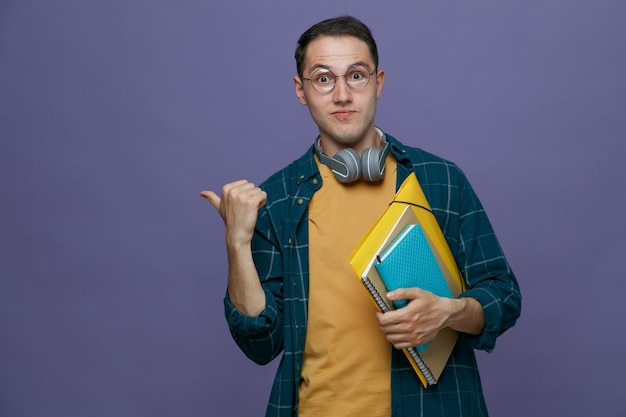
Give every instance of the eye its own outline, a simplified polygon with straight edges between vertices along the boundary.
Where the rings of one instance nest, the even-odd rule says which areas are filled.
[[[356,70],[349,73],[348,78],[353,81],[361,81],[366,78],[366,75],[364,71],[360,70]]]
[[[331,84],[334,82],[334,78],[330,72],[328,71],[320,71],[316,73],[315,73],[313,78],[315,83],[319,85]]]
[[[332,81],[328,75],[319,75],[315,80],[317,83],[322,84],[328,83]]]

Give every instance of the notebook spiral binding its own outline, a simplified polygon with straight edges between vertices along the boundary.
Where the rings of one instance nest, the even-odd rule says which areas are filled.
[[[435,385],[437,382],[432,373],[428,367],[424,362],[418,352],[412,347],[406,349],[415,362],[415,363],[427,381],[429,385]],[[388,307],[381,296],[378,291],[368,278],[364,277],[361,281],[366,288],[372,296],[379,307],[383,313],[390,311]]]

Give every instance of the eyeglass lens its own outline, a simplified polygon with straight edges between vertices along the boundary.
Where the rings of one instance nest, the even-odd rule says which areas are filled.
[[[329,70],[325,68],[318,68],[312,72],[310,79],[313,88],[319,92],[330,92],[334,87],[338,78],[343,78],[350,87],[354,89],[362,89],[368,84],[370,76],[368,69],[362,66],[356,66],[348,70],[348,71],[344,76],[336,76]]]

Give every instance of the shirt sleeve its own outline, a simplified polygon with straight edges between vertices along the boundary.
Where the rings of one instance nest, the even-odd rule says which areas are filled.
[[[477,336],[468,336],[472,348],[485,350],[491,352],[495,346],[497,337],[514,325],[521,312],[521,294],[517,280],[507,261],[487,215],[474,191],[463,175],[460,189],[459,242],[457,259],[469,288],[460,297],[471,297],[479,301],[484,310],[485,326],[483,332]]]
[[[266,364],[276,357],[283,349],[283,320],[282,255],[267,218],[267,212],[261,209],[252,243],[252,255],[265,295],[266,304],[264,309],[257,317],[249,317],[244,315],[233,306],[227,294],[224,299],[225,314],[229,328],[234,340],[247,357],[259,364]]]
[[[282,349],[282,329],[281,318],[274,302],[267,302],[274,297],[269,290],[265,289],[266,299],[266,307],[258,316],[254,317],[243,316],[231,303],[227,294],[224,299],[225,315],[233,338],[242,351],[251,359],[255,362],[262,365],[268,363],[278,355]]]

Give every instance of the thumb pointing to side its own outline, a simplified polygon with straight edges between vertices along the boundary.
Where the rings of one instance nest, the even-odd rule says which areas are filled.
[[[208,200],[219,213],[229,231],[228,236],[235,237],[238,242],[249,242],[253,234],[257,218],[258,210],[265,202],[267,197],[266,193],[247,180],[239,180],[223,186],[221,196],[214,192],[209,190],[202,191],[200,195]]]
[[[202,191],[201,190],[200,195],[208,200],[215,208],[219,210],[221,198],[214,192],[209,190],[205,190],[207,191]]]
[[[205,190],[200,192],[200,195],[208,200],[211,204],[218,212],[222,218],[223,221],[226,222],[225,212],[224,214],[221,205],[221,198],[214,192],[209,190]]]

